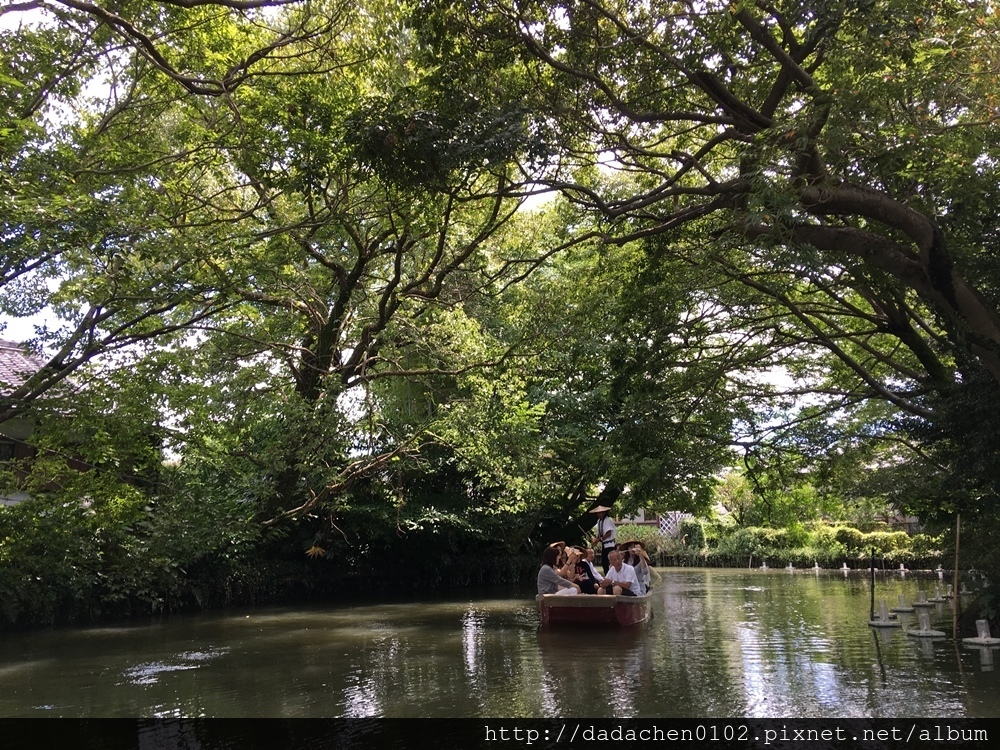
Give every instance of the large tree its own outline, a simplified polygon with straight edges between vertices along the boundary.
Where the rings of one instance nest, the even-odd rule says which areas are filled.
[[[587,235],[617,245],[643,239],[652,252],[686,261],[732,280],[714,298],[731,308],[731,327],[772,343],[772,359],[800,379],[796,388],[833,399],[827,407],[811,409],[819,420],[871,398],[883,399],[945,444],[973,436],[952,429],[971,399],[985,411],[1000,387],[1000,317],[997,294],[995,197],[997,189],[996,40],[999,20],[994,8],[958,2],[896,0],[810,3],[634,2],[607,0],[493,0],[461,4],[423,3],[420,24],[455,75],[495,58],[504,78],[514,66],[536,80],[534,103],[559,143],[564,171],[548,184],[602,223]],[[992,449],[988,433],[973,438],[981,469]],[[749,447],[774,424],[765,419],[744,441]],[[974,481],[992,487],[988,474],[979,471]]]
[[[533,450],[572,506],[590,486],[698,489],[734,428],[750,466],[761,465],[766,447],[813,457],[840,439],[857,442],[906,430],[914,448],[948,473],[967,474],[970,503],[989,482],[1000,365],[994,208],[998,164],[994,91],[996,14],[955,2],[698,3],[513,0],[420,3],[415,18],[390,3],[177,1],[106,3],[47,0],[4,7],[3,18],[41,7],[49,20],[2,34],[3,272],[0,305],[12,316],[50,309],[61,322],[37,337],[52,353],[48,367],[0,403],[0,419],[15,413],[94,358],[137,356],[143,343],[157,341],[163,376],[177,383],[170,410],[186,452],[218,450],[255,479],[269,518],[311,513],[367,477],[392,485],[395,461],[430,440],[449,444],[456,462],[486,485],[513,487],[528,474]],[[560,192],[572,209],[551,228],[514,218],[523,196],[541,188]],[[523,303],[482,302],[541,271]],[[783,395],[756,374],[773,365],[794,379]],[[528,497],[549,479],[539,480],[505,496]],[[827,429],[835,418],[854,420],[849,434]],[[891,405],[889,412],[868,409],[871,398]],[[574,246],[587,250],[552,263]]]
[[[300,13],[276,12],[291,0],[213,0],[113,3],[42,0],[7,4],[1,9],[0,56],[0,150],[2,246],[0,265],[0,311],[13,317],[48,315],[32,344],[49,359],[44,367],[0,400],[0,421],[35,406],[35,401],[89,362],[182,331],[229,306],[225,282],[207,260],[206,246],[228,242],[225,231],[240,202],[220,185],[209,206],[185,190],[181,175],[191,176],[210,162],[217,143],[201,142],[192,133],[185,143],[170,142],[177,103],[186,96],[205,99],[205,109],[235,117],[233,97],[240,88],[265,77],[306,71],[295,60],[338,30],[347,3],[312,4]],[[203,224],[187,220],[192,210],[220,209],[219,220]]]
[[[336,2],[167,4],[157,12],[139,4],[111,12],[89,3],[54,3],[54,27],[40,26],[24,71],[40,64],[47,38],[77,42],[88,28],[107,45],[91,53],[94,79],[79,73],[64,98],[77,117],[50,133],[38,132],[9,153],[19,181],[42,172],[49,182],[15,191],[5,239],[10,247],[5,301],[12,314],[53,309],[67,325],[39,337],[58,351],[42,372],[4,400],[8,413],[22,408],[85,362],[113,353],[155,340],[163,379],[178,383],[168,417],[178,428],[173,448],[189,455],[210,444],[243,468],[269,519],[305,515],[432,439],[437,406],[416,419],[390,419],[391,379],[456,378],[504,359],[505,351],[466,340],[475,334],[463,311],[467,302],[517,272],[520,256],[494,258],[487,250],[516,211],[544,159],[517,103],[443,93],[423,83],[431,72],[414,63],[414,40],[394,6],[371,3],[360,9]],[[101,84],[97,98],[82,92],[87,82]],[[51,182],[56,168],[66,184]]]

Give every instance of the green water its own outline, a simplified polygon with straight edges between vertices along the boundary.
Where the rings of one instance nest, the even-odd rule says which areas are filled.
[[[1000,717],[1000,675],[991,662],[1000,651],[969,648],[949,638],[927,639],[867,626],[870,592],[867,575],[832,572],[665,569],[655,590],[653,622],[633,630],[540,631],[531,590],[469,593],[423,602],[342,603],[173,617],[147,624],[0,634],[0,717],[785,717]],[[878,577],[877,596],[895,607],[900,593],[912,602],[921,590],[934,597],[937,578],[901,578],[898,573]],[[936,628],[951,633],[951,605],[937,605],[931,612]]]

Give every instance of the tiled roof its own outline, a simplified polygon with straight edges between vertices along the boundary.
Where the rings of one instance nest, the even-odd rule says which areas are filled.
[[[0,394],[6,393],[22,383],[29,376],[41,368],[45,363],[41,358],[30,353],[24,345],[13,342],[0,340]]]

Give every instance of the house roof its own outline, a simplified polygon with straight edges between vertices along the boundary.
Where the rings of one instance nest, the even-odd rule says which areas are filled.
[[[0,395],[6,394],[24,382],[26,378],[43,367],[45,363],[41,358],[31,353],[25,345],[13,342],[0,340]]]

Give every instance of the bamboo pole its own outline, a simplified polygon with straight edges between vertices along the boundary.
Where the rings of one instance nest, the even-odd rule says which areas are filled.
[[[874,621],[875,617],[875,554],[876,550],[873,546],[871,549],[870,572],[870,587],[871,591],[870,602],[870,621]]]
[[[960,605],[959,582],[959,553],[960,531],[960,513],[956,513],[955,538],[955,548],[953,578],[952,591],[953,601],[953,638],[957,640],[959,635],[958,628],[959,611]]]

